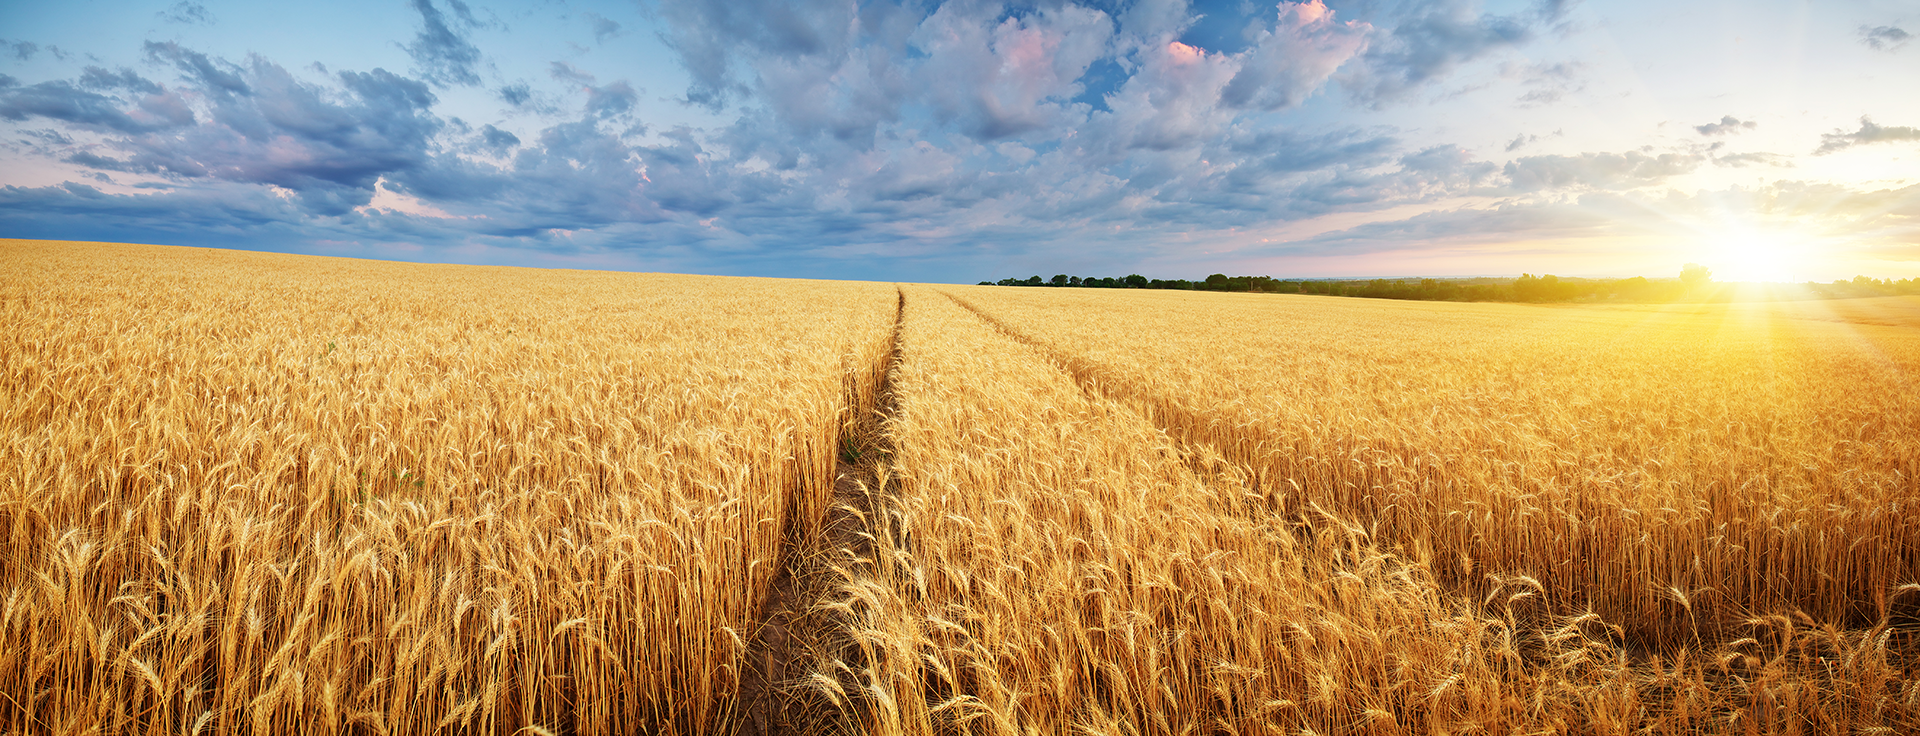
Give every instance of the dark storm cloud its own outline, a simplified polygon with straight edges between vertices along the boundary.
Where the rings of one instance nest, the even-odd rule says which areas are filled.
[[[1724,116],[1719,122],[1693,126],[1695,130],[1702,136],[1717,136],[1741,132],[1755,128],[1757,124],[1752,121],[1742,121],[1731,116]]]
[[[1874,123],[1867,117],[1861,117],[1860,128],[1852,132],[1838,130],[1821,136],[1821,145],[1814,151],[1814,155],[1822,155],[1842,150],[1858,145],[1875,143],[1920,140],[1920,130],[1913,127],[1895,126],[1882,126]]]
[[[1873,27],[1862,26],[1859,31],[1862,43],[1875,50],[1890,51],[1896,50],[1903,46],[1912,38],[1912,34],[1899,27],[1885,25]]]
[[[418,66],[423,77],[440,86],[473,86],[482,83],[476,69],[481,60],[481,53],[464,34],[456,29],[454,23],[466,29],[478,26],[467,5],[460,0],[445,0],[456,16],[452,24],[432,0],[412,0],[411,5],[421,15],[422,27],[413,42],[403,47]]]

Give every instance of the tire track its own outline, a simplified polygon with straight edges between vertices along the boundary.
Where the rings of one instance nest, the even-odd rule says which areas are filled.
[[[1296,519],[1311,528],[1314,520],[1307,517],[1294,496],[1279,494],[1277,486],[1287,486],[1283,479],[1270,478],[1255,460],[1255,449],[1237,445],[1223,445],[1204,438],[1204,430],[1214,424],[1214,420],[1168,400],[1133,387],[1096,364],[1063,351],[1022,332],[979,307],[949,292],[938,292],[1008,338],[1035,351],[1076,381],[1084,393],[1132,408],[1170,438],[1181,451],[1191,473],[1222,492],[1237,487],[1245,488],[1240,498],[1221,498],[1234,507],[1250,501],[1264,514],[1279,514],[1281,518]],[[1327,519],[1337,519],[1326,509],[1311,509]]]
[[[896,287],[896,313],[887,351],[870,371],[877,377],[870,404],[861,394],[858,375],[847,376],[848,409],[855,415],[835,437],[836,461],[832,497],[817,528],[802,522],[801,509],[790,509],[783,526],[780,559],[747,654],[736,721],[743,736],[832,731],[840,713],[833,703],[805,685],[806,665],[824,658],[844,658],[847,637],[840,632],[843,626],[822,603],[828,601],[839,583],[835,567],[858,566],[872,559],[874,534],[871,525],[877,503],[892,491],[886,465],[895,453],[884,427],[899,405],[893,382],[900,356],[906,301],[904,291]]]

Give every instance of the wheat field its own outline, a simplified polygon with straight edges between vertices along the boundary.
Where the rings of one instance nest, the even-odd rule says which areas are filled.
[[[1914,299],[1610,308],[1414,303],[1304,296],[904,285],[419,265],[147,246],[0,240],[0,733],[1699,734],[1920,732],[1920,344]]]
[[[732,722],[745,651],[786,532],[820,523],[850,394],[871,393],[893,320],[895,290],[879,285],[436,267],[173,248],[12,242],[0,251],[4,399],[0,410],[0,518],[7,564],[0,580],[0,731],[19,733],[513,733],[530,726],[558,733],[706,733]]]

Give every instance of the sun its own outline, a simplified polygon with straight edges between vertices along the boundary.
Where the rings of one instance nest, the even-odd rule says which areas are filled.
[[[1791,232],[1770,231],[1749,227],[1733,228],[1715,238],[1709,256],[1716,281],[1726,282],[1795,282],[1808,280],[1813,265],[1810,244],[1806,239]]]

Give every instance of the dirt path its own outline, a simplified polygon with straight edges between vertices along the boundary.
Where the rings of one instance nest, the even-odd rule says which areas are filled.
[[[839,710],[825,698],[795,684],[809,676],[808,665],[846,649],[837,620],[817,604],[830,598],[839,580],[832,567],[869,566],[873,552],[869,521],[876,506],[889,490],[885,464],[894,454],[884,426],[898,407],[892,380],[901,353],[900,338],[906,307],[904,292],[898,292],[895,320],[873,408],[863,412],[837,440],[838,454],[831,504],[817,534],[807,534],[792,513],[783,533],[778,572],[771,583],[762,618],[749,645],[739,698],[745,716],[740,719],[742,736],[819,733],[833,730]]]

